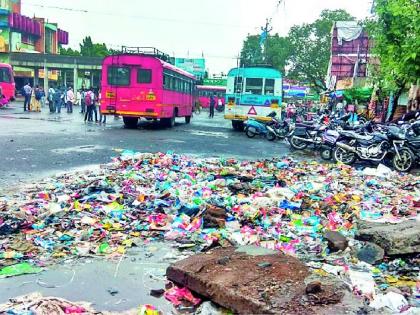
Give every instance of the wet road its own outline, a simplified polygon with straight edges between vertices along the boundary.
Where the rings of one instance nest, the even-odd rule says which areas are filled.
[[[81,115],[76,107],[74,114],[49,114],[45,108],[43,113],[23,113],[20,103],[13,103],[9,109],[0,109],[0,178],[1,187],[18,184],[59,172],[63,172],[76,168],[97,164],[109,162],[111,157],[118,155],[118,149],[128,149],[143,152],[162,152],[173,151],[180,154],[190,154],[206,157],[216,156],[231,157],[242,159],[257,159],[283,155],[289,152],[288,145],[280,142],[272,143],[262,139],[249,139],[242,133],[234,132],[229,121],[224,120],[222,113],[216,113],[216,117],[211,121],[204,112],[193,118],[191,124],[186,125],[183,118],[177,119],[177,125],[172,129],[165,129],[147,122],[141,123],[137,130],[129,130],[124,128],[122,120],[109,117],[107,125],[85,124]]]

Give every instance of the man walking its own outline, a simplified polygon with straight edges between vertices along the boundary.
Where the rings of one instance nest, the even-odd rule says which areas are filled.
[[[32,89],[29,83],[29,82],[24,86],[23,91],[25,100],[24,101],[24,111],[30,111],[30,106],[32,91]]]
[[[75,101],[75,96],[73,91],[71,87],[70,87],[67,92],[67,113],[72,113],[73,111],[73,105]]]
[[[210,113],[209,117],[212,118],[214,118],[214,111],[216,103],[215,98],[214,100],[214,96],[211,96],[210,101]]]

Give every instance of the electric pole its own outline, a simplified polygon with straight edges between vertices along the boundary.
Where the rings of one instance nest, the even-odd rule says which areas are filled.
[[[261,43],[263,51],[263,61],[265,62],[267,59],[267,41],[269,34],[273,29],[272,25],[271,27],[271,23],[272,19],[271,18],[267,18],[266,21],[266,23],[264,27],[261,27],[262,32],[261,39]]]

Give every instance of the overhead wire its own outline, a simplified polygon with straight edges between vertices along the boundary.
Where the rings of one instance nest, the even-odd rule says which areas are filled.
[[[233,24],[217,23],[208,21],[194,20],[185,20],[169,18],[164,18],[153,16],[138,15],[122,14],[118,14],[114,12],[108,12],[92,10],[78,9],[66,7],[58,6],[54,6],[39,4],[30,3],[25,1],[26,6],[36,7],[46,9],[61,10],[71,12],[89,14],[106,16],[121,17],[135,19],[140,19],[145,20],[166,22],[175,23],[185,24],[204,25],[220,27],[238,28],[243,29],[248,29],[247,27],[240,25]]]

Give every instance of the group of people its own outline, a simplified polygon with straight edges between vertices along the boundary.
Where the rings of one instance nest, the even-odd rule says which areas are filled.
[[[45,99],[46,95],[44,90],[41,86],[40,88],[37,84],[34,88],[31,87],[29,83],[27,83],[23,88],[22,95],[23,93],[24,99],[24,111],[33,111],[40,112],[41,110],[41,105],[44,106],[45,104]]]
[[[80,114],[84,114],[84,122],[93,122],[93,115],[96,123],[106,123],[106,116],[102,115],[99,109],[101,95],[99,90],[89,89],[83,89],[74,91],[72,87],[63,87],[57,86],[55,87],[50,87],[48,91],[48,102],[50,113],[61,113],[61,109],[65,107],[68,114],[73,114],[73,106],[80,106]],[[24,111],[34,111],[41,112],[41,103],[44,107],[46,104],[46,93],[41,87],[37,86],[33,89],[29,82],[23,88],[22,93],[24,97]],[[98,110],[99,112],[99,121],[98,118]]]

